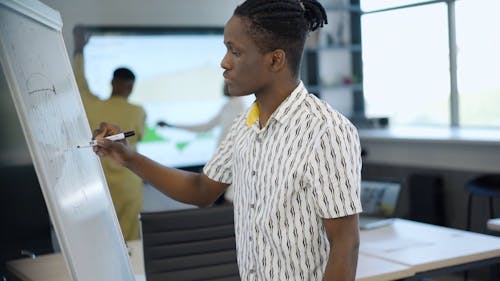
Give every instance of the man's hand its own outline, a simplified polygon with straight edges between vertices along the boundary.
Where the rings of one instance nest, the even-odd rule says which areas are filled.
[[[126,139],[121,140],[117,141],[112,141],[105,138],[108,136],[118,134],[123,132],[119,127],[108,123],[103,122],[99,125],[101,126],[93,132],[93,137],[97,142],[97,146],[93,147],[93,151],[100,157],[107,157],[111,159],[120,165],[125,166],[128,159],[132,157],[135,152],[128,147],[128,143]]]
[[[158,121],[156,125],[160,127],[174,127],[168,123],[164,121]]]

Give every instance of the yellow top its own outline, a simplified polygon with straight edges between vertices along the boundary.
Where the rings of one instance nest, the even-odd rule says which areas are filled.
[[[260,112],[260,110],[257,102],[254,102],[252,105],[250,110],[247,116],[247,118],[246,122],[247,126],[251,126],[258,120]]]
[[[135,130],[135,135],[126,139],[132,149],[136,150],[137,142],[143,137],[146,115],[145,111],[142,107],[129,103],[125,98],[117,97],[111,97],[107,100],[101,100],[90,91],[84,76],[83,57],[81,54],[76,54],[73,60],[73,64],[75,77],[91,129],[96,129],[102,121],[117,125],[125,131]],[[117,164],[106,158],[101,158],[101,163],[106,179],[121,228],[125,240],[132,240],[139,239],[139,227],[138,214],[142,210],[143,194],[143,186],[142,179],[127,169]]]
[[[98,119],[99,106],[103,101],[100,99],[91,92],[86,81],[84,71],[84,67],[83,58],[82,54],[78,53],[73,57],[73,70],[82,101],[87,117],[90,126],[92,130],[98,128],[100,122],[102,121]]]

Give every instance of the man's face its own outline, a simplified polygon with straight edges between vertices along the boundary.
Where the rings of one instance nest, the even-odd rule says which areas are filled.
[[[231,96],[242,96],[258,92],[263,87],[266,85],[270,78],[269,65],[270,53],[262,53],[247,32],[245,23],[243,18],[234,15],[227,23],[224,32],[224,43],[227,49],[226,53],[221,62],[221,66],[224,70],[224,80]]]

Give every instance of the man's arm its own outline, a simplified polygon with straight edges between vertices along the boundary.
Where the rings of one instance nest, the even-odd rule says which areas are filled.
[[[83,58],[83,50],[89,39],[89,34],[86,32],[84,27],[76,25],[73,30],[74,44],[73,64],[72,64],[76,82],[83,102],[86,107],[93,106],[92,102],[100,101],[100,99],[91,92],[87,83],[85,76],[85,72]]]
[[[111,141],[104,139],[104,137],[122,132],[118,127],[102,122],[100,128],[94,132],[95,139],[98,140],[98,146],[94,147],[94,152],[102,157],[107,157],[120,164],[126,167],[143,179],[151,184],[160,191],[170,197],[178,201],[200,206],[208,206],[216,200],[229,185],[212,180],[204,174],[194,173],[166,167],[130,149],[126,144],[126,140],[120,141]]]
[[[220,124],[220,122],[222,115],[226,109],[227,105],[227,102],[217,113],[216,115],[215,115],[209,120],[203,123],[198,124],[186,125],[181,125],[168,123],[164,121],[160,121],[156,124],[161,127],[169,127],[186,130],[193,132],[206,132],[212,129],[218,125]]]
[[[327,234],[330,245],[330,253],[323,280],[339,280],[348,281],[355,280],[359,247],[359,237],[358,214],[332,219],[323,219],[323,223]]]

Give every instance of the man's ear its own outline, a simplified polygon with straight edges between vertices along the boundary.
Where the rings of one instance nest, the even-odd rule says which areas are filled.
[[[272,71],[275,72],[281,71],[282,69],[286,67],[287,64],[286,55],[285,51],[281,49],[277,49],[271,52],[271,64],[270,66]]]

